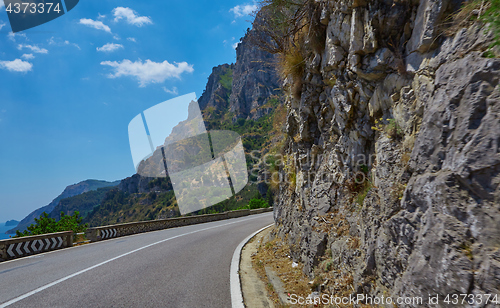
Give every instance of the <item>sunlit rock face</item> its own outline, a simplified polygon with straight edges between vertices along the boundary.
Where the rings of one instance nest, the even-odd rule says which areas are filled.
[[[281,184],[274,215],[279,225],[278,235],[287,238],[292,247],[293,258],[305,264],[304,271],[311,276],[322,275],[331,279],[323,293],[338,294],[342,290],[376,296],[418,296],[439,295],[443,300],[447,294],[464,293],[479,294],[500,292],[500,232],[497,226],[500,215],[500,121],[498,117],[500,96],[500,59],[483,57],[493,38],[482,25],[475,24],[446,36],[440,28],[446,18],[461,5],[453,1],[322,1],[319,22],[326,26],[323,53],[307,46],[305,71],[299,82],[291,75],[282,86],[288,90],[285,153],[281,170],[282,178],[294,178]],[[329,271],[323,270],[322,257],[334,262]],[[294,83],[301,86],[299,96],[291,94]]]
[[[277,72],[277,56],[260,49],[251,42],[250,35],[253,30],[249,29],[247,33],[236,45],[236,61],[233,65],[225,64],[213,68],[212,74],[210,76],[205,90],[199,100],[200,107],[203,111],[208,107],[212,107],[218,110],[226,110],[231,113],[234,121],[241,118],[256,120],[272,112],[274,109],[266,105],[270,99],[275,95],[279,95],[281,86],[280,79]]]
[[[257,119],[265,115],[273,109],[267,108],[262,108],[273,95],[279,94],[280,82],[276,70],[277,56],[261,50],[250,42],[249,36],[247,34],[241,41],[236,48],[237,58],[233,74],[233,86],[231,95],[229,99],[230,111],[234,113],[235,119],[240,118],[248,118]]]

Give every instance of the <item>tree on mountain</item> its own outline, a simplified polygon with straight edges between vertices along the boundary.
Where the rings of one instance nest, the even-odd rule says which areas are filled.
[[[258,199],[254,198],[249,201],[248,208],[250,209],[254,209],[265,208],[269,207],[268,203],[263,199]]]
[[[31,224],[27,229],[21,232],[17,229],[15,237],[20,237],[36,235],[52,233],[67,231],[72,231],[75,233],[84,232],[88,226],[87,224],[82,224],[82,219],[79,215],[79,211],[75,211],[72,215],[65,215],[64,212],[61,212],[61,218],[58,222],[54,218],[50,218],[48,214],[44,211],[39,218],[35,218],[35,224]]]

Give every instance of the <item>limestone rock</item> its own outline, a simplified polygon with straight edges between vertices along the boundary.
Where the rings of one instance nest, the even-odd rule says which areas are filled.
[[[423,53],[429,51],[433,44],[436,44],[435,40],[437,33],[437,28],[443,17],[443,15],[448,6],[449,0],[421,0],[418,9],[411,38],[407,45],[407,54],[416,51]]]
[[[363,17],[363,12],[361,8],[354,8],[352,11],[351,23],[350,36],[350,40],[349,53],[352,54],[360,53],[363,49],[364,30]]]
[[[301,99],[288,98],[287,133],[284,150],[288,168],[281,170],[283,176],[294,174],[296,181],[281,184],[275,206],[275,216],[280,236],[287,237],[291,245],[294,259],[303,262],[305,273],[312,277],[322,254],[330,248],[334,270],[330,273],[338,278],[352,276],[352,283],[343,291],[371,295],[411,296],[444,295],[458,293],[483,294],[500,292],[500,232],[498,228],[500,196],[500,108],[500,59],[489,59],[481,56],[491,42],[492,36],[478,24],[459,31],[454,36],[436,38],[437,28],[444,16],[454,10],[457,2],[447,0],[432,0],[385,2],[340,1],[326,1],[330,14],[320,68],[314,51],[306,60],[305,81]],[[356,186],[356,176],[369,180]]]
[[[247,118],[251,116],[256,119],[255,113],[251,115],[252,111],[264,105],[272,95],[278,94],[277,90],[280,86],[276,70],[276,56],[261,50],[251,44],[248,36],[244,36],[236,49],[237,58],[233,73],[233,78],[232,91],[229,98],[229,110],[235,114],[235,118]]]

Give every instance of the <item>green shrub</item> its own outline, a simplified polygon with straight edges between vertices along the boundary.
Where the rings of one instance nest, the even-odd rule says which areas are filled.
[[[492,47],[496,45],[500,45],[500,0],[490,0],[485,2],[490,5],[489,6],[484,13],[480,18],[485,22],[489,23],[490,28],[493,32],[495,40],[492,46]]]
[[[52,233],[67,231],[72,231],[76,233],[84,232],[88,226],[87,224],[82,224],[82,219],[80,216],[78,211],[75,211],[73,215],[65,215],[64,212],[61,212],[61,218],[58,222],[54,218],[50,218],[46,212],[43,212],[40,218],[35,218],[35,224],[31,224],[27,229],[21,232],[17,229],[15,237],[20,237]]]
[[[361,207],[369,191],[373,188],[373,184],[369,181],[365,181],[362,188],[356,197],[356,201]]]
[[[470,1],[465,1],[461,8],[456,12],[455,12],[448,18],[450,26],[444,31],[449,36],[453,35],[459,31],[459,29],[468,27],[478,20],[488,24],[491,31],[493,32],[494,40],[489,49],[485,51],[483,55],[487,57],[495,57],[495,53],[491,49],[496,46],[500,46],[500,0],[474,0]]]
[[[264,208],[270,207],[269,206],[266,201],[267,200],[261,199],[254,199],[256,198],[252,199],[248,202],[248,206],[241,208],[238,209],[248,209],[252,210]]]
[[[256,198],[252,199],[249,202],[248,208],[250,209],[254,209],[265,208],[269,207],[268,202],[262,199],[254,199]]]
[[[232,89],[233,73],[232,69],[228,69],[224,74],[220,76],[220,80],[219,81],[222,86],[228,91],[231,91]]]
[[[389,119],[385,130],[389,137],[394,138],[400,137],[403,135],[403,131],[396,122],[396,120],[394,119]]]

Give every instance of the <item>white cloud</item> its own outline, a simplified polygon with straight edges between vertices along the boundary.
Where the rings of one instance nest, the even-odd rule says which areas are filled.
[[[128,8],[122,7],[118,7],[114,9],[113,10],[113,14],[115,17],[114,21],[116,22],[120,20],[121,19],[126,19],[127,23],[140,27],[146,24],[152,24],[152,20],[148,17],[144,16],[138,16],[135,11],[127,7]]]
[[[78,49],[81,50],[80,46],[78,44],[69,42],[68,40],[62,41],[63,40],[59,38],[55,39],[53,38],[55,37],[51,37],[51,38],[47,40],[47,41],[49,45],[62,46],[69,45],[73,46]]]
[[[132,37],[128,37],[127,40],[134,42],[136,42],[136,39]]]
[[[25,73],[32,70],[33,64],[30,63],[20,59],[16,59],[12,61],[0,61],[0,67],[12,72],[20,72]]]
[[[22,50],[23,48],[27,48],[31,50],[32,52],[36,53],[47,54],[48,52],[48,50],[44,48],[41,48],[35,45],[19,44],[18,46],[18,50]]]
[[[98,13],[98,19],[102,19],[106,18],[106,15],[101,15],[103,14]]]
[[[30,60],[35,58],[35,57],[34,55],[30,53],[31,54],[23,54],[21,57],[26,60]]]
[[[232,45],[233,49],[236,49],[240,43],[241,42],[237,42]]]
[[[244,5],[238,5],[231,9],[230,8],[230,12],[233,12],[236,18],[242,17],[248,15],[257,10],[257,5],[253,4],[252,5],[248,4]]]
[[[106,31],[104,32],[112,33],[110,28],[102,22],[100,21],[95,21],[91,19],[89,19],[83,18],[85,19],[80,19],[79,23],[96,29]]]
[[[2,22],[0,22],[0,31],[5,25],[6,27],[6,24]]]
[[[110,78],[115,78],[123,76],[130,76],[135,77],[138,79],[140,87],[144,87],[149,83],[161,83],[170,78],[179,78],[182,73],[186,72],[190,73],[194,71],[193,66],[185,62],[171,64],[167,61],[158,63],[150,60],[143,61],[139,60],[135,62],[126,59],[121,62],[113,61],[104,61],[99,64],[109,66],[114,69],[114,73],[107,76]]]
[[[81,50],[80,46],[78,44],[74,43],[70,43],[69,41],[65,40],[64,43],[66,45],[71,45],[75,47],[80,50]]]
[[[114,35],[113,38],[113,39],[117,40],[121,40],[121,39],[118,35]]]
[[[17,33],[9,32],[8,36],[9,40],[14,41],[12,42],[16,42],[16,37],[24,37],[27,41],[27,37],[26,34],[22,33]]]
[[[120,44],[108,43],[101,47],[96,47],[97,51],[106,52],[112,52],[121,48],[124,48],[124,46]]]
[[[177,87],[173,87],[171,90],[166,88],[167,87],[162,87],[163,90],[167,93],[175,95],[178,95],[178,91]]]

